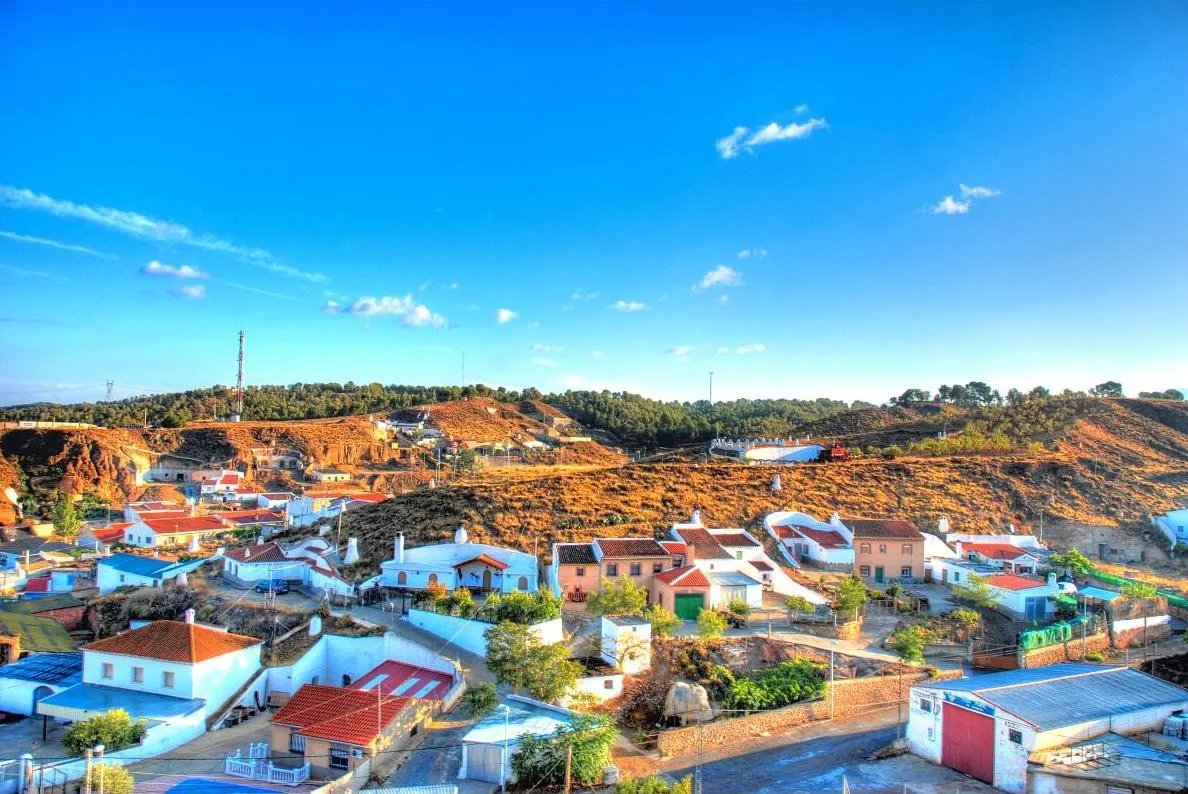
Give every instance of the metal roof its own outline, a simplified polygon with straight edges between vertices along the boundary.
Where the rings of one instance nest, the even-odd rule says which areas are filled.
[[[722,586],[760,586],[761,583],[750,577],[738,572],[708,572],[706,575],[712,584]]]
[[[1085,586],[1078,589],[1079,595],[1107,602],[1110,602],[1120,597],[1120,593],[1106,589],[1093,586]]]
[[[70,652],[68,653],[38,653],[0,667],[0,678],[21,680],[65,686],[76,684],[81,681],[82,665],[82,652]]]
[[[102,714],[114,708],[121,708],[128,712],[133,719],[144,719],[166,721],[190,714],[205,707],[205,700],[173,697],[153,693],[96,684],[81,683],[42,699],[37,706],[39,714],[74,720],[85,719],[96,714]]]
[[[493,712],[476,723],[463,737],[463,742],[486,744],[516,744],[522,735],[548,736],[558,728],[572,723],[572,713],[567,710],[522,698],[511,696],[498,706]]]
[[[458,786],[453,784],[436,784],[434,785],[395,787],[389,787],[364,789],[360,790],[366,794],[458,794]]]
[[[1157,706],[1188,703],[1188,690],[1179,687],[1128,667],[1072,663],[1065,663],[1046,667],[981,675],[966,679],[930,683],[920,688],[969,692],[1043,731],[1092,721]]]

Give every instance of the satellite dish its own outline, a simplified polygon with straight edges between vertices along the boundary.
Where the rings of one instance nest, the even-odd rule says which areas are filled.
[[[19,503],[18,495],[14,488],[10,487],[6,487],[4,491],[5,496],[15,505]]]

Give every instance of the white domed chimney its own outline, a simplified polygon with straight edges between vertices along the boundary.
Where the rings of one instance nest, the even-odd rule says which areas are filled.
[[[193,534],[187,547],[187,551],[191,553],[198,552],[200,548],[199,543],[198,536]]]
[[[694,509],[692,513],[690,523],[697,525],[701,525],[701,511],[698,509]]]
[[[353,537],[348,539],[348,543],[344,554],[342,560],[343,565],[351,565],[359,561],[359,553],[358,549],[357,538]]]
[[[195,611],[192,607],[184,611],[184,622],[188,624],[195,624]]]
[[[782,491],[782,484],[780,474],[776,473],[773,478],[771,486],[771,490],[774,492]]]
[[[308,632],[310,636],[318,636],[322,630],[322,619],[320,615],[315,614],[311,617]]]
[[[463,544],[468,542],[468,535],[467,531],[463,525],[459,524],[454,533],[454,543]]]
[[[175,580],[176,586],[181,587],[188,587],[188,573],[184,572],[179,573]]]
[[[835,525],[841,523],[840,514],[836,511],[830,516],[829,523]]]
[[[394,542],[394,554],[393,561],[396,563],[404,563],[404,536],[402,532],[398,532]]]
[[[937,529],[940,534],[945,534],[951,531],[949,519],[945,516],[941,516],[938,521]]]

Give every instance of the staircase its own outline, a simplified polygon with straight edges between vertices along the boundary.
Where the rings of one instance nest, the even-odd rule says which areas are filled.
[[[206,722],[206,727],[208,731],[223,722],[230,713],[248,691],[256,685],[261,677],[267,675],[268,668],[261,667],[256,674],[247,680]]]

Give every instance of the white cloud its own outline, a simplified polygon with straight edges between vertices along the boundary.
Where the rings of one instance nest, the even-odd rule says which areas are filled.
[[[745,355],[766,352],[767,349],[765,344],[759,343],[743,345],[736,348],[735,352],[740,355]]]
[[[794,107],[794,112],[798,115],[802,115],[810,110],[809,105],[805,104],[801,104]]]
[[[380,298],[370,297],[358,298],[347,310],[353,315],[362,317],[395,316],[403,318],[405,326],[418,327],[424,326],[441,327],[446,325],[445,318],[433,312],[425,306],[415,303],[410,293],[402,298],[385,296]],[[330,305],[332,301],[322,308],[325,312]]]
[[[715,146],[723,159],[730,159],[737,156],[741,142],[748,132],[748,128],[743,126],[736,126],[732,133],[716,141]]]
[[[728,354],[730,352],[730,348],[725,346],[719,346],[715,348],[715,353],[720,355],[724,354]]]
[[[731,287],[743,285],[742,274],[727,265],[719,265],[707,273],[698,284],[693,286],[693,290],[702,290],[714,287]]]
[[[547,353],[553,353],[562,352],[562,348],[563,347],[545,344],[533,344],[530,348],[532,352]]]
[[[143,275],[181,279],[208,279],[210,275],[189,265],[180,265],[176,266],[165,264],[153,259],[139,271]]]
[[[449,289],[453,290],[457,290],[459,287],[459,283],[455,281],[449,284]]]
[[[828,122],[823,118],[811,118],[801,123],[791,122],[782,126],[776,122],[772,122],[752,132],[747,126],[736,126],[730,134],[716,141],[714,145],[723,159],[731,159],[737,156],[740,151],[752,152],[755,147],[780,141],[803,139],[809,137],[815,130],[828,128]],[[798,106],[796,110],[798,114],[807,111],[807,106]]]
[[[335,314],[343,312],[343,306],[337,301],[333,300],[329,300],[323,306],[321,312],[329,314]]]
[[[724,305],[728,303],[730,299],[729,294],[725,294],[720,295],[718,299],[718,303]]]
[[[690,345],[678,345],[668,348],[665,352],[666,354],[675,356],[678,358],[687,358],[697,347]]]
[[[57,199],[27,190],[0,185],[0,201],[11,207],[43,212],[57,216],[74,218],[110,228],[135,237],[179,244],[230,255],[243,262],[277,274],[314,282],[325,282],[327,277],[319,273],[305,272],[278,262],[271,253],[263,249],[239,245],[213,235],[196,233],[183,225],[174,222],[158,220],[138,213],[105,207],[94,207]]]
[[[754,249],[743,249],[738,252],[737,257],[740,259],[748,259],[753,257],[760,259],[766,258],[768,251],[762,248],[756,248]]]
[[[995,197],[1001,195],[1001,190],[980,186],[971,187],[961,183],[959,186],[961,196],[965,199],[982,199]]]
[[[586,300],[594,300],[600,297],[600,292],[588,291],[578,288],[572,294],[571,299],[575,301]]]
[[[530,330],[535,330],[541,328],[541,323],[538,321],[533,321],[527,324],[526,328]]]
[[[28,243],[52,247],[62,250],[82,253],[106,259],[118,259],[117,255],[100,252],[83,246],[64,243],[49,239],[25,235],[0,230],[0,237]]]
[[[604,358],[604,353],[599,350],[592,350],[589,354],[591,358],[596,360],[600,360]]]
[[[182,285],[173,291],[181,297],[192,300],[198,300],[206,298],[206,288],[204,284]]]
[[[505,308],[500,308],[495,311],[494,318],[498,324],[506,324],[514,320],[518,317],[518,313],[512,310]]]
[[[530,358],[530,361],[535,364],[546,367],[553,368],[558,365],[556,361],[542,356],[535,356]]]
[[[642,302],[634,301],[629,301],[619,300],[610,306],[614,310],[624,312],[637,312],[651,308]]]
[[[930,210],[932,214],[955,215],[967,214],[972,206],[972,200],[961,201],[955,200],[951,194],[936,204],[931,206]]]

